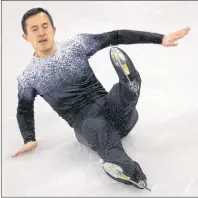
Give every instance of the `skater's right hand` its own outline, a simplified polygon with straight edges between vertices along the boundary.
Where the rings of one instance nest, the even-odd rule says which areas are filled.
[[[23,146],[19,151],[12,155],[12,157],[16,157],[21,154],[32,150],[36,148],[37,146],[37,142],[35,141],[31,141],[27,143],[23,145]]]

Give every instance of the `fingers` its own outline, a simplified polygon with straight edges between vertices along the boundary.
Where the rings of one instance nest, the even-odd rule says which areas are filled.
[[[175,35],[171,37],[170,37],[168,41],[170,41],[166,44],[169,46],[176,46],[177,44],[178,43],[173,43],[176,41],[182,38],[188,34],[188,30],[187,32],[183,32],[182,34]]]
[[[184,32],[189,32],[191,28],[189,27],[187,27],[181,30],[179,31]]]
[[[18,151],[18,152],[12,155],[12,157],[16,157],[21,154],[29,151],[34,149],[37,145],[36,142],[30,142],[26,144]]]
[[[168,43],[164,43],[163,46],[166,47],[177,46],[178,44],[179,43],[171,42],[166,42]]]
[[[169,43],[168,42],[167,47],[173,46],[177,46],[178,44],[179,43],[175,43],[171,42],[173,43]]]
[[[27,152],[25,151],[29,151],[27,150],[29,149],[22,147],[18,152],[13,155],[12,156],[12,157],[16,157],[22,153]]]
[[[21,152],[18,152],[14,154],[13,153],[12,157],[17,157],[20,153]]]
[[[187,32],[184,32],[175,36],[174,35],[175,39],[177,39],[177,40],[182,38],[186,35],[187,35],[189,31],[185,31]]]
[[[180,39],[189,33],[190,29],[191,28],[185,28],[185,29],[175,32],[173,37],[176,39]]]
[[[184,34],[189,32],[191,28],[190,27],[186,27],[188,28],[185,28],[175,32],[176,35]]]
[[[12,155],[12,157],[16,157],[21,154],[27,151],[23,150],[19,150],[18,152]]]
[[[182,38],[188,34],[191,28],[187,27],[188,28],[185,28],[181,30],[177,31],[167,35],[166,37],[165,35],[162,45],[166,47],[175,46],[179,45],[177,44],[179,43],[174,42]]]

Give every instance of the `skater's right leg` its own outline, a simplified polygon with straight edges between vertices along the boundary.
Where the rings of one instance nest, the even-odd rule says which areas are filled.
[[[146,182],[146,177],[142,171],[138,163],[132,160],[126,153],[121,143],[121,139],[119,134],[117,130],[105,119],[103,113],[99,114],[95,114],[86,119],[82,122],[80,130],[78,128],[79,133],[78,140],[98,153],[98,154],[102,160],[102,165],[104,169],[108,176],[117,181],[123,183],[131,185],[131,182],[124,180],[120,175],[118,178],[113,169],[108,167],[109,165],[114,166],[118,166],[122,170],[124,175],[128,177],[133,181],[138,182],[142,181]]]
[[[102,117],[99,118],[90,120],[91,126],[93,122],[94,124],[94,128],[97,132],[96,141],[96,150],[102,160],[101,162],[105,172],[109,176],[113,179],[119,182],[130,185],[132,184],[130,181],[124,180],[122,176],[117,174],[116,171],[121,171],[122,174],[129,178],[137,183],[141,181],[145,182],[146,184],[146,177],[138,163],[134,161],[128,156],[123,147],[121,142],[121,138],[117,130],[114,129],[108,121],[107,121]],[[118,168],[117,170],[116,168],[112,170],[112,165],[113,167],[117,166]],[[87,123],[88,127],[89,123]]]

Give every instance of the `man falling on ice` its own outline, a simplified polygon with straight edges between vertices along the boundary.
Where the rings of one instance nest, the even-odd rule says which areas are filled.
[[[127,135],[135,125],[138,119],[138,114],[136,107],[139,98],[141,86],[141,78],[130,57],[122,50],[115,46],[120,44],[131,44],[146,43],[159,44],[165,47],[176,46],[176,41],[188,34],[190,28],[186,28],[166,35],[148,32],[129,30],[116,30],[109,32],[98,34],[91,34],[85,33],[76,35],[72,39],[58,43],[54,41],[55,32],[56,30],[51,16],[44,8],[33,8],[25,13],[22,19],[23,37],[26,41],[31,43],[35,51],[30,62],[25,70],[18,78],[18,97],[17,120],[24,143],[21,149],[12,156],[15,157],[22,153],[32,150],[37,146],[35,135],[34,112],[34,100],[37,95],[41,96],[73,129],[79,142],[89,147],[98,153],[101,159],[102,165],[105,171],[109,176],[117,181],[127,184],[132,184],[133,180],[137,184],[146,183],[146,177],[139,164],[129,157],[122,146],[121,139]],[[88,59],[98,51],[110,46],[114,46],[110,49],[110,59],[115,70],[119,78],[119,82],[115,84],[109,92],[106,91],[94,74],[89,64]],[[136,186],[141,188],[142,186]]]

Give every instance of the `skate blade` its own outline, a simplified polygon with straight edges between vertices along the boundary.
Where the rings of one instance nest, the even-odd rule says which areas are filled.
[[[102,164],[102,165],[106,172],[107,172],[112,176],[116,178],[117,178],[128,181],[135,185],[137,187],[151,191],[151,189],[147,188],[147,183],[145,181],[141,181],[138,183],[132,180],[131,179],[130,177],[125,175],[124,173],[123,175],[123,171],[121,167],[115,164],[109,163],[105,163],[101,158],[100,161]]]

